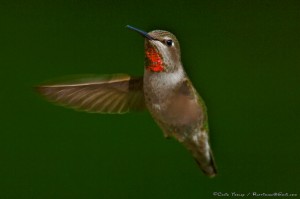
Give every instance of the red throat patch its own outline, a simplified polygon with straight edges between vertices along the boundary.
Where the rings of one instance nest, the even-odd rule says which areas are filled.
[[[154,72],[159,72],[163,71],[164,67],[163,69],[163,63],[159,54],[154,48],[150,48],[146,51],[146,55],[149,61],[149,65],[145,67],[148,69],[146,70],[150,70]]]

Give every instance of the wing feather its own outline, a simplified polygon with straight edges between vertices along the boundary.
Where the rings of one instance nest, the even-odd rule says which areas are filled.
[[[57,104],[75,109],[89,112],[106,113],[124,113],[130,111],[145,109],[143,87],[143,81],[142,77],[138,78],[133,78],[124,74],[114,74],[116,75],[94,76],[90,78],[85,77],[80,79],[79,77],[66,81],[45,84],[37,87],[37,91],[48,100]]]

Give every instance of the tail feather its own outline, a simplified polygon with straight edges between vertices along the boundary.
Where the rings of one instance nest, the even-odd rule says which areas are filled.
[[[186,148],[190,150],[193,155],[193,156],[203,173],[210,177],[214,177],[217,173],[217,170],[213,155],[209,145],[208,137],[206,132],[202,131],[196,133],[192,136],[183,141],[183,143],[186,147]]]
[[[210,177],[215,177],[217,174],[217,170],[214,158],[211,150],[210,149],[209,156],[209,160],[207,161],[203,161],[203,157],[199,157],[198,155],[195,157],[194,158],[196,162],[200,168],[203,172],[205,174]]]

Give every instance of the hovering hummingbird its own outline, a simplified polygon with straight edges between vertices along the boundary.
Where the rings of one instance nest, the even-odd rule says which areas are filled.
[[[59,83],[42,85],[37,87],[38,92],[47,99],[55,103],[75,109],[89,112],[106,113],[123,113],[136,110],[148,109],[152,116],[163,132],[165,137],[174,137],[190,151],[201,169],[205,174],[211,177],[215,176],[217,172],[212,152],[209,143],[208,130],[209,132],[206,107],[204,102],[192,84],[185,72],[181,60],[180,49],[179,42],[173,34],[167,31],[159,30],[155,30],[148,33],[128,25],[127,28],[131,29],[141,34],[145,39],[145,65],[144,76],[135,78],[125,74],[119,74],[89,77],[83,78],[76,78],[70,81],[66,81]]]

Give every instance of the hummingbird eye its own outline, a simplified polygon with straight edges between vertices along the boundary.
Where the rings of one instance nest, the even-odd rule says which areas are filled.
[[[173,41],[169,39],[170,40],[166,40],[165,42],[167,46],[172,46],[173,45]]]

